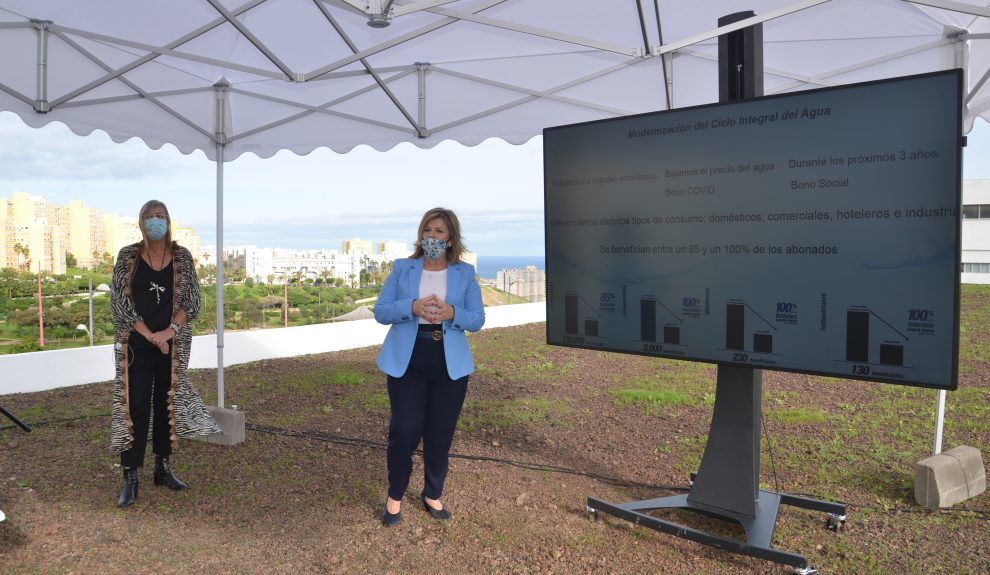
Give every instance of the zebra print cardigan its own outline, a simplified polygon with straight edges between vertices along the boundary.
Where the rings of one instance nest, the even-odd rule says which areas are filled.
[[[207,410],[202,399],[189,380],[187,371],[189,361],[192,335],[191,322],[197,317],[200,307],[200,291],[193,260],[190,251],[174,242],[172,246],[174,279],[173,290],[173,317],[180,307],[187,313],[188,322],[180,328],[172,342],[171,390],[168,409],[170,416],[170,437],[173,448],[178,446],[178,437],[203,436],[219,432],[220,428]],[[128,341],[134,324],[143,320],[135,311],[131,287],[140,252],[140,243],[126,246],[119,251],[113,272],[111,293],[111,311],[115,334],[114,354],[116,370],[115,374],[111,420],[111,451],[120,452],[130,449],[133,439],[133,426],[128,405],[128,366],[132,360]]]

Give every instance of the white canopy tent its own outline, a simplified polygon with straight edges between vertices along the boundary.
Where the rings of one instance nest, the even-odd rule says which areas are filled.
[[[964,129],[968,131],[977,115],[990,120],[990,6],[988,0],[771,0],[694,2],[690,0],[153,0],[0,0],[0,110],[12,111],[34,128],[59,120],[79,135],[102,129],[118,142],[137,136],[154,149],[170,142],[185,154],[200,150],[217,163],[217,253],[223,250],[223,164],[248,151],[266,158],[285,148],[301,155],[323,146],[343,153],[362,143],[384,151],[404,141],[427,149],[446,139],[473,146],[492,136],[522,144],[549,126],[717,102],[717,35],[757,23],[764,24],[765,93],[769,94],[960,67],[965,71]],[[218,398],[223,407],[223,300],[218,289]],[[748,9],[756,16],[719,29],[719,17]]]
[[[301,155],[323,146],[342,153],[362,143],[383,151],[405,141],[427,148],[449,138],[472,146],[491,136],[521,144],[551,125],[707,103],[717,101],[717,34],[764,21],[765,92],[769,94],[958,67],[968,71],[965,106],[967,129],[978,114],[990,119],[990,5],[988,1],[917,0],[772,0],[697,2],[682,0],[185,0],[107,0],[85,3],[72,0],[0,0],[0,109],[15,112],[32,127],[59,120],[81,135],[100,128],[117,141],[139,136],[153,149],[170,142],[185,154],[197,149],[216,161],[220,142],[227,162],[249,151],[266,158],[285,148]],[[717,17],[742,10],[754,10],[757,17],[717,30]],[[224,122],[218,122],[217,102],[225,102]]]

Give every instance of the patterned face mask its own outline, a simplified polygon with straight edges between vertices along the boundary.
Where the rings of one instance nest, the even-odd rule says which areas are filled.
[[[447,243],[444,241],[428,237],[424,237],[421,243],[421,245],[427,258],[431,260],[438,260],[443,256],[447,248]]]

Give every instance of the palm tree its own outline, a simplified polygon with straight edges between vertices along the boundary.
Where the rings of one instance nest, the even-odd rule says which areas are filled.
[[[320,278],[323,280],[323,285],[329,288],[329,278],[331,274],[329,269],[323,268],[319,273]],[[323,290],[321,286],[320,295],[320,303],[322,303],[322,292]],[[328,299],[327,308],[327,312],[329,312],[329,297]]]
[[[21,257],[24,257],[23,263],[18,264],[22,271],[30,271],[30,266],[31,262],[30,255],[30,248],[21,244],[19,241],[14,246],[14,251],[18,256],[19,262],[21,261]]]

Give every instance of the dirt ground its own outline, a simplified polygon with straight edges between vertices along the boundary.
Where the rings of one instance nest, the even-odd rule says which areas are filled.
[[[714,396],[715,366],[544,345],[544,324],[484,330],[470,337],[477,365],[453,448],[454,454],[443,502],[455,514],[450,522],[434,522],[417,504],[422,482],[419,455],[399,526],[387,528],[380,524],[385,485],[384,443],[389,413],[383,378],[373,366],[377,347],[240,365],[225,371],[226,401],[247,413],[247,442],[231,447],[184,440],[173,457],[173,468],[192,488],[178,493],[152,485],[150,461],[142,470],[138,503],[124,511],[115,507],[121,472],[108,448],[110,382],[35,393],[0,396],[0,403],[36,427],[28,435],[0,420],[0,506],[9,517],[0,527],[0,573],[388,573],[393,574],[790,573],[786,566],[701,545],[602,514],[592,522],[585,508],[589,495],[616,503],[685,493],[703,452]],[[851,503],[848,522],[839,532],[826,530],[824,513],[782,507],[773,538],[774,547],[804,556],[823,573],[990,573],[990,496],[985,493],[945,511],[927,512],[913,502],[913,465],[931,452],[935,391],[807,375],[764,372],[763,488]],[[945,446],[972,445],[987,455],[990,442],[990,383],[985,352],[990,343],[983,333],[967,335],[958,392],[950,394]],[[663,512],[657,516],[739,538],[739,526],[683,512]],[[207,401],[214,400],[215,372],[205,369],[192,375]]]

